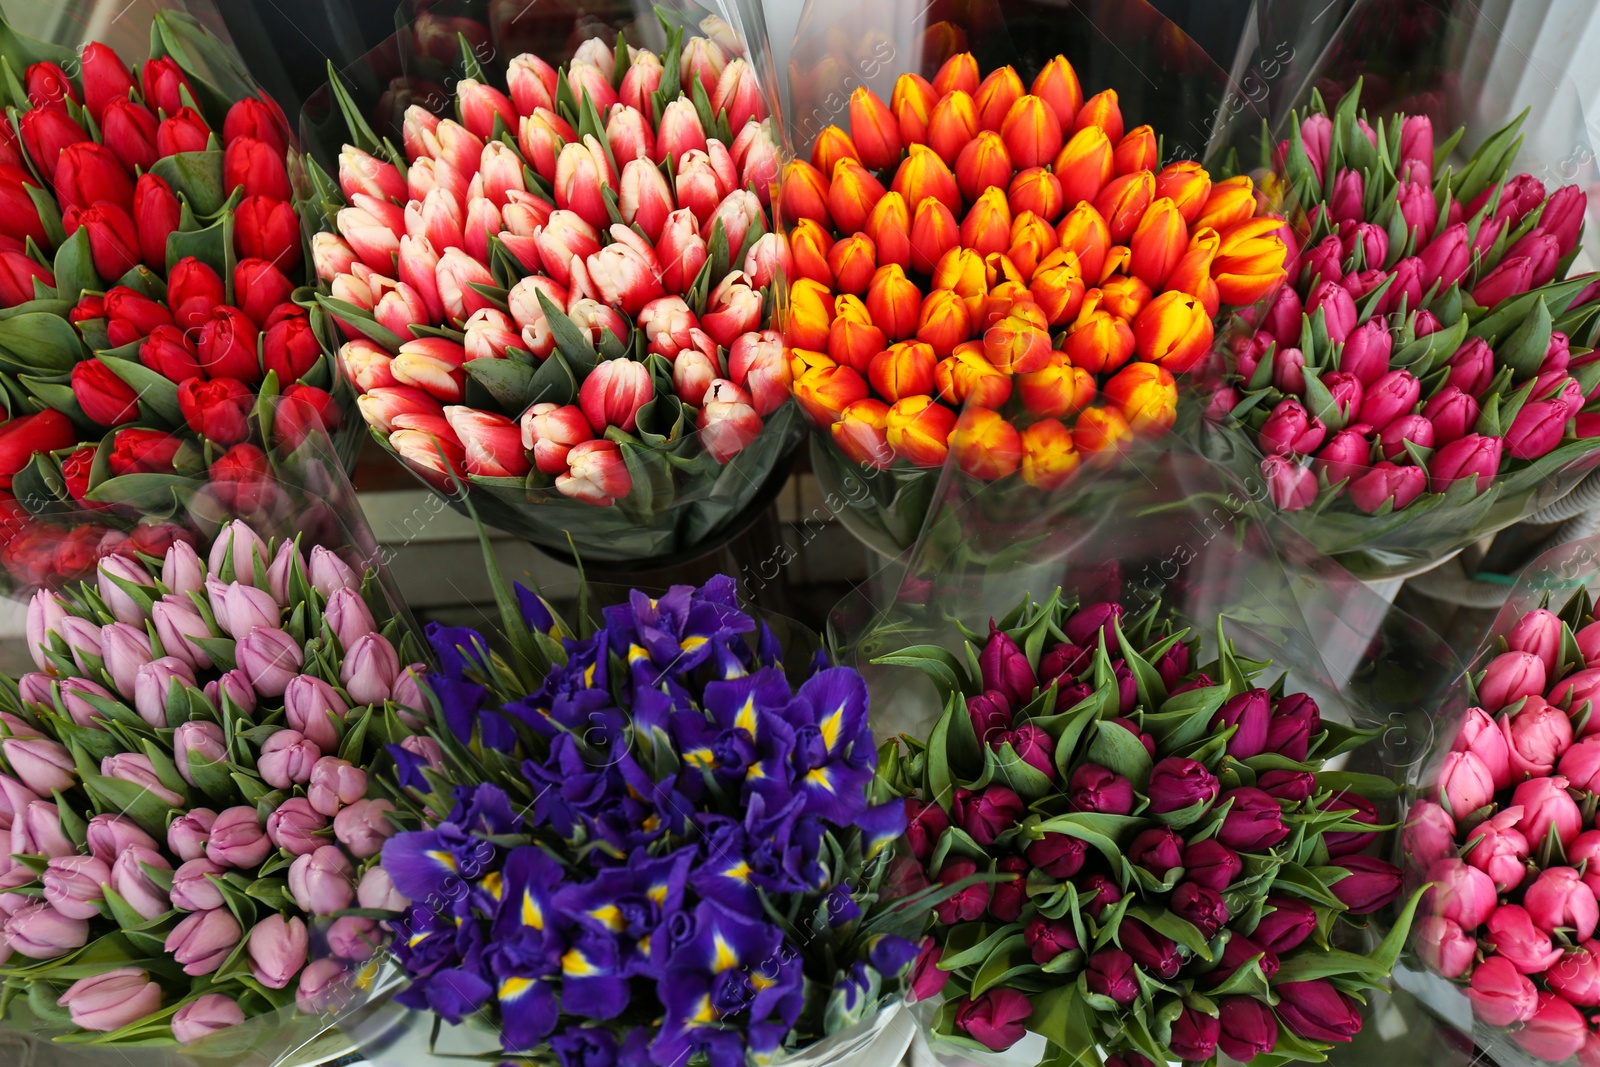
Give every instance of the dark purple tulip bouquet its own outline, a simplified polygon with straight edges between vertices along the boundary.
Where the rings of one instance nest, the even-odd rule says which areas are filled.
[[[412,733],[419,697],[415,641],[388,614],[374,584],[320,546],[305,557],[294,540],[271,545],[241,522],[225,526],[207,558],[180,540],[162,558],[107,556],[93,581],[34,595],[27,612],[27,639],[37,670],[0,683],[0,908],[0,973],[5,1001],[24,1000],[39,1029],[69,1041],[116,1045],[186,1044],[206,1038],[258,1048],[277,1040],[282,1022],[245,1029],[246,1020],[293,1010],[320,1017],[352,997],[352,977],[377,955],[387,937],[375,918],[401,906],[376,857],[396,827],[381,789],[387,741],[426,753]]]
[[[1343,950],[1338,933],[1398,898],[1403,880],[1397,867],[1364,853],[1384,828],[1372,798],[1394,794],[1394,784],[1373,776],[1323,770],[1324,761],[1366,743],[1372,733],[1324,719],[1311,696],[1260,683],[1270,664],[1237,657],[1218,628],[1219,659],[1196,668],[1199,639],[1173,627],[1156,605],[1134,616],[1117,603],[1078,604],[1058,591],[1044,604],[1026,601],[986,634],[969,632],[965,658],[933,646],[916,646],[877,661],[922,667],[947,695],[947,708],[927,741],[887,763],[883,772],[907,794],[909,847],[932,883],[956,890],[943,901],[913,971],[918,999],[944,994],[932,1026],[938,1038],[968,1049],[1007,1050],[1031,1030],[1049,1039],[1055,1061],[1146,1067],[1171,1061],[1211,1062],[1215,1056],[1319,1059],[1332,1042],[1348,1042],[1361,1027],[1360,994],[1386,979],[1403,945],[1416,900],[1369,954]]]
[[[519,586],[516,604],[499,586],[510,656],[495,653],[477,630],[433,626],[429,633],[440,667],[425,680],[439,711],[438,760],[393,750],[414,804],[431,812],[423,830],[399,834],[384,847],[383,868],[412,904],[399,921],[394,951],[411,984],[398,999],[455,1024],[478,1017],[495,1025],[492,1047],[538,1064],[745,1067],[748,1054],[767,1057],[810,1045],[868,1019],[901,996],[930,899],[896,880],[890,847],[905,829],[904,805],[878,779],[865,682],[857,672],[821,661],[787,664],[772,631],[736,605],[733,580],[719,576],[700,588],[678,586],[656,599],[637,591],[577,632],[556,621],[542,600]]]

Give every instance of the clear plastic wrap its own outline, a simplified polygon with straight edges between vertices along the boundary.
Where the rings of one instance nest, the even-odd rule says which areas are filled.
[[[481,1],[403,11],[401,31],[307,106],[302,121],[317,158],[301,182],[301,199],[321,230],[318,248],[353,243],[363,255],[331,258],[324,272],[325,343],[366,398],[361,407],[377,438],[425,479],[451,467],[466,476],[474,508],[487,522],[541,545],[598,561],[653,561],[697,555],[733,533],[742,517],[771,503],[800,430],[776,333],[786,295],[785,261],[769,210],[782,149],[774,125],[773,77],[760,7],[746,4],[505,3]],[[389,182],[377,210],[409,237],[403,248],[369,252],[356,230],[356,159]],[[462,154],[417,141],[417,129],[453,112],[492,143]],[[422,223],[445,210],[423,202],[436,171],[460,171],[454,228]],[[693,92],[679,97],[638,87],[661,72],[657,53]],[[505,110],[481,127],[461,94],[493,92]],[[566,173],[587,134],[596,151],[580,180]],[[419,369],[413,350],[427,345],[449,365]],[[503,176],[466,186],[482,159]],[[611,51],[623,37],[635,51],[617,65]],[[676,193],[660,172],[674,155]],[[634,61],[653,70],[621,83]],[[406,201],[417,224],[398,225]]]

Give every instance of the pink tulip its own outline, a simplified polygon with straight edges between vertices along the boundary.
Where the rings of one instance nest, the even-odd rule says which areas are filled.
[[[215,723],[196,720],[181,724],[175,732],[173,740],[175,761],[180,776],[191,785],[196,785],[191,768],[191,757],[201,763],[222,764],[227,763],[227,755],[222,728]]]
[[[1547,1062],[1560,1062],[1577,1054],[1584,1046],[1589,1034],[1589,1024],[1573,1005],[1556,993],[1539,992],[1535,1012],[1513,1036],[1513,1040],[1527,1053]]]
[[[172,821],[168,827],[166,840],[169,849],[179,860],[187,862],[203,857],[211,829],[217,818],[216,812],[206,808],[193,808]]]
[[[366,859],[378,854],[386,840],[396,832],[396,826],[386,815],[394,810],[393,804],[385,800],[361,799],[343,808],[334,819],[335,836],[357,859]]]
[[[786,279],[794,277],[795,271],[791,250],[786,237],[780,233],[765,233],[752,244],[743,264],[743,271],[750,276],[755,287],[761,290],[773,285],[780,274]]]
[[[180,922],[167,936],[164,948],[183,969],[185,974],[195,977],[213,973],[222,965],[241,939],[242,931],[237,921],[225,907],[209,911],[192,913]]]
[[[111,866],[110,886],[135,912],[147,920],[156,919],[171,909],[169,894],[144,868],[171,871],[171,864],[159,853],[136,845],[124,850]]]
[[[602,192],[603,187],[616,187],[616,178],[602,144],[592,136],[587,136],[580,142],[568,143],[559,150],[553,184],[557,208],[572,211],[593,227],[599,228],[609,224],[609,214]]]
[[[41,800],[34,800],[29,802],[13,823],[11,830],[11,855],[43,855],[47,857],[60,857],[75,854],[76,846],[63,830],[58,809],[54,803]]]
[[[1505,957],[1491,955],[1474,969],[1467,995],[1472,1004],[1475,1018],[1490,1026],[1511,1026],[1531,1018],[1537,1008],[1537,993],[1531,981]]]
[[[327,933],[329,950],[336,959],[362,963],[371,960],[384,947],[384,935],[379,930],[377,920],[347,915],[334,920]]]
[[[74,761],[64,746],[46,739],[10,739],[0,740],[0,749],[16,778],[38,795],[48,795],[54,791],[67,791],[77,780]]]
[[[313,808],[324,816],[334,817],[342,807],[364,798],[367,788],[367,773],[346,761],[330,756],[324,756],[315,765],[310,776],[307,798]]]
[[[1544,400],[1526,403],[1513,420],[1504,437],[1505,448],[1514,459],[1531,460],[1539,458],[1554,450],[1561,442],[1565,434],[1569,413],[1566,403],[1560,400]]]
[[[252,714],[256,705],[256,694],[242,671],[234,670],[223,673],[220,678],[207,683],[204,693],[208,700],[220,710],[226,700],[246,716]]]
[[[87,845],[92,855],[109,866],[129,847],[139,847],[154,851],[159,849],[158,843],[127,816],[106,814],[96,816],[89,821],[86,833]]]
[[[1486,940],[1500,955],[1508,960],[1523,974],[1532,975],[1541,973],[1561,958],[1561,950],[1553,945],[1549,936],[1535,925],[1528,911],[1519,905],[1501,905],[1487,919]]]
[[[1420,866],[1427,868],[1437,861],[1453,854],[1455,850],[1455,824],[1447,812],[1438,804],[1423,799],[1412,806],[1402,833],[1404,851]]]
[[[170,892],[171,902],[177,910],[189,912],[202,912],[224,907],[225,899],[215,879],[226,873],[226,868],[203,857],[186,861],[174,872],[172,888]]]
[[[273,844],[262,827],[254,807],[239,806],[220,811],[212,828],[206,851],[207,859],[221,866],[251,869],[258,867],[273,849]]]
[[[1490,772],[1493,790],[1507,788],[1512,782],[1509,758],[1509,750],[1506,734],[1483,708],[1473,707],[1468,709],[1452,746],[1452,750],[1473,752]]]
[[[1556,771],[1568,779],[1571,787],[1585,793],[1600,793],[1600,736],[1591,735],[1573,744],[1561,757]]]
[[[258,627],[236,645],[236,654],[240,668],[258,692],[266,696],[282,696],[292,679],[298,676],[304,661],[303,653],[299,643],[290,635],[282,630],[268,627]]]
[[[1472,829],[1467,838],[1468,847],[1463,856],[1467,863],[1488,875],[1499,892],[1508,892],[1520,885],[1527,871],[1526,862],[1530,852],[1530,842],[1516,826],[1522,815],[1522,810],[1514,806],[1501,811]]]
[[[111,880],[111,866],[92,856],[71,855],[51,858],[41,879],[45,901],[66,919],[89,920],[100,916],[98,904],[103,898],[103,886]]]
[[[1474,931],[1487,920],[1497,905],[1495,885],[1485,873],[1457,858],[1446,858],[1435,863],[1428,871],[1427,880],[1435,884],[1429,892],[1428,912],[1455,922],[1465,931]]]
[[[169,594],[152,607],[151,617],[166,654],[161,660],[179,660],[192,669],[205,669],[212,665],[209,657],[196,642],[214,636],[198,611],[186,595]]]
[[[1491,772],[1476,755],[1470,752],[1451,752],[1445,756],[1439,775],[1439,794],[1446,809],[1457,820],[1489,804],[1493,796],[1494,786]]]
[[[1519,780],[1525,777],[1548,775],[1572,743],[1572,725],[1565,712],[1550,705],[1540,696],[1530,695],[1516,712],[1500,721],[1507,738],[1510,764],[1513,780]]]
[[[329,915],[349,908],[355,897],[354,869],[349,859],[339,847],[332,845],[324,845],[313,851],[300,855],[290,867],[287,878],[290,892],[301,909],[312,915]]]
[[[274,914],[261,921],[248,934],[247,951],[252,972],[257,980],[269,989],[284,989],[306,963],[309,946],[309,937],[304,923],[298,918],[286,919],[282,916]]]
[[[1302,466],[1282,456],[1270,455],[1261,462],[1261,470],[1266,480],[1271,498],[1275,506],[1282,511],[1298,511],[1310,506],[1316,499],[1318,488],[1315,472],[1306,466]]]
[[[1523,807],[1523,816],[1516,826],[1535,848],[1543,842],[1548,832],[1553,828],[1563,845],[1570,843],[1582,829],[1582,816],[1567,790],[1568,780],[1558,775],[1533,779],[1520,783],[1513,792],[1512,804]]]
[[[300,972],[295,1001],[296,1007],[303,1015],[319,1015],[337,1011],[349,1004],[354,996],[350,983],[350,977],[344,965],[336,959],[323,958],[312,961]]]
[[[11,950],[32,960],[54,960],[86,945],[89,938],[89,923],[83,919],[69,918],[47,903],[36,903],[20,908],[4,922],[3,934]]]
[[[295,729],[284,729],[276,732],[264,743],[257,761],[257,770],[264,782],[275,789],[290,790],[294,785],[308,783],[316,763],[321,757],[321,748]]]
[[[362,909],[395,912],[403,910],[410,902],[395,889],[392,880],[382,866],[370,868],[362,878],[357,890],[357,902]]]
[[[1477,952],[1476,940],[1464,934],[1460,926],[1450,920],[1433,916],[1417,918],[1413,934],[1419,955],[1426,964],[1445,978],[1455,978],[1465,974],[1470,968]]]
[[[57,594],[44,590],[38,590],[30,599],[26,614],[25,631],[29,651],[40,672],[49,669],[49,662],[44,653],[45,649],[49,647],[51,634],[57,634],[61,623],[68,617],[66,604]]]
[[[790,366],[785,357],[781,334],[775,331],[765,331],[760,333],[745,333],[735,340],[728,353],[729,379],[749,392],[756,414],[763,416],[772,414],[787,400],[792,380]]]
[[[1487,709],[1502,709],[1524,697],[1542,694],[1545,690],[1546,676],[1543,664],[1538,657],[1525,652],[1514,651],[1501,654],[1490,662],[1477,686],[1480,703]]]
[[[244,1023],[244,1014],[235,1000],[223,994],[211,993],[202,996],[180,1008],[172,1019],[173,1035],[180,1045],[192,1043],[206,1037],[229,1030]]]
[[[1583,882],[1578,872],[1571,867],[1553,867],[1543,870],[1526,889],[1523,904],[1536,926],[1551,934],[1559,928],[1572,930],[1578,940],[1587,940],[1600,922],[1600,907],[1593,893]]]
[[[305,855],[322,846],[324,840],[318,836],[318,832],[327,826],[328,820],[314,809],[304,797],[295,797],[283,802],[267,819],[266,830],[271,843],[277,847],[295,856]]]
[[[663,74],[663,63],[653,52],[641,51],[624,74],[618,91],[620,102],[629,107],[643,111],[648,107],[647,102],[659,87]]]
[[[103,777],[118,779],[138,786],[162,803],[175,808],[183,806],[184,798],[178,793],[166,787],[161,781],[150,758],[142,753],[118,753],[107,757],[101,761],[100,772]]]
[[[1402,466],[1386,461],[1380,461],[1364,472],[1354,477],[1348,488],[1351,501],[1357,508],[1369,514],[1374,514],[1386,504],[1392,504],[1392,510],[1398,510],[1411,504],[1426,489],[1426,477],[1419,467]]]
[[[1566,952],[1561,959],[1545,973],[1544,979],[1551,989],[1571,1004],[1586,1007],[1600,1006],[1600,944],[1588,939],[1581,945]]]
[[[1287,399],[1274,408],[1259,431],[1258,440],[1262,451],[1270,455],[1311,454],[1320,446],[1326,433],[1326,428],[1321,420],[1311,417],[1300,403],[1293,399]]]
[[[111,555],[101,559],[97,567],[97,590],[108,609],[119,622],[142,625],[147,613],[129,592],[125,591],[124,585],[131,585],[152,596],[155,592],[150,576],[140,564],[123,556]]]
[[[134,967],[122,967],[76,981],[57,1001],[58,1006],[68,1009],[74,1024],[82,1029],[95,1032],[109,1032],[119,1030],[160,1009],[162,987],[149,979],[147,972]]]

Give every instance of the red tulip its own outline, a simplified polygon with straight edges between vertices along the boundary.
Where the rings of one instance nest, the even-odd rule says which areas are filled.
[[[225,192],[243,187],[247,196],[262,195],[285,201],[291,200],[292,195],[283,151],[253,137],[241,137],[226,145],[223,168]]]
[[[104,145],[86,142],[68,146],[60,154],[53,181],[63,213],[74,207],[82,209],[101,201],[109,202],[126,210],[132,207],[134,187],[127,171],[114,153]]]
[[[135,390],[116,375],[109,366],[96,360],[85,360],[75,365],[71,376],[73,393],[85,415],[100,426],[115,427],[136,418],[138,414],[138,395]]]
[[[36,207],[27,187],[39,188],[39,182],[33,175],[17,166],[0,164],[0,234],[22,243],[31,237],[41,248],[46,246],[45,230]]]
[[[340,411],[332,396],[322,389],[303,384],[294,384],[286,389],[275,409],[272,434],[279,445],[291,449],[296,448],[315,432],[330,433],[339,427]]]
[[[211,380],[189,379],[180,385],[177,392],[178,405],[188,427],[196,433],[225,448],[246,441],[251,435],[249,416],[256,400],[254,390],[243,382],[232,378],[216,378]]]
[[[130,99],[112,101],[107,107],[101,122],[101,140],[117,157],[129,171],[146,170],[159,158],[172,153],[162,149],[161,130],[155,115],[142,105]]]
[[[178,260],[168,275],[166,302],[173,314],[175,324],[184,331],[196,330],[208,322],[214,309],[225,303],[225,288],[222,280],[210,266],[192,256]]]
[[[156,133],[156,145],[159,156],[205,151],[208,145],[211,132],[204,119],[192,109],[185,107],[161,121]]]
[[[0,306],[15,307],[35,299],[34,281],[38,280],[49,286],[55,286],[54,274],[48,269],[22,253],[11,251],[0,251]]]
[[[145,265],[156,271],[165,273],[167,266],[167,238],[180,227],[181,206],[168,183],[158,175],[147,173],[140,176],[135,185],[132,216],[139,239],[141,257]]]
[[[93,42],[85,46],[81,54],[81,79],[84,91],[84,105],[94,119],[99,122],[107,105],[118,99],[128,99],[135,82],[127,67],[113,49],[101,42]]]
[[[237,263],[234,273],[234,290],[240,309],[259,327],[264,327],[268,317],[281,305],[288,302],[295,288],[294,283],[270,262],[260,259],[244,259]]]
[[[223,305],[214,307],[209,317],[200,328],[197,344],[200,365],[213,378],[229,378],[252,384],[259,382],[262,376],[257,351],[258,329],[245,312],[235,307]]]
[[[103,280],[114,281],[139,264],[141,259],[140,236],[133,221],[124,208],[112,202],[99,202],[85,210],[72,214],[66,219],[68,232],[75,232],[80,225],[88,231],[92,257],[96,271]]]
[[[195,348],[184,331],[173,325],[168,324],[154,326],[149,332],[139,350],[139,359],[143,365],[158,372],[171,381],[180,383],[190,378],[198,377],[202,374]]]
[[[174,114],[185,105],[184,94],[191,100],[197,100],[192,87],[174,59],[167,56],[145,62],[141,72],[144,99],[149,106],[169,114]]]
[[[69,146],[91,140],[86,131],[62,108],[36,108],[23,112],[18,122],[22,142],[28,154],[48,182],[54,182],[61,152]]]
[[[301,263],[302,245],[298,219],[291,204],[265,196],[245,197],[234,211],[234,230],[236,253],[242,259],[258,259],[267,261],[286,273],[295,271]]]

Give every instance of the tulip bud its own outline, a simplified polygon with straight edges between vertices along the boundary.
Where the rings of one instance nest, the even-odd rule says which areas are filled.
[[[1477,476],[1479,491],[1487,487],[1490,480],[1498,473],[1503,445],[1502,439],[1471,433],[1444,446],[1429,459],[1430,488],[1434,492],[1444,492],[1452,481],[1463,478]]]
[[[1133,336],[1141,359],[1161,365],[1174,374],[1183,373],[1195,365],[1209,350],[1213,337],[1211,319],[1199,301],[1186,294],[1169,291],[1152,300],[1133,322]]]

